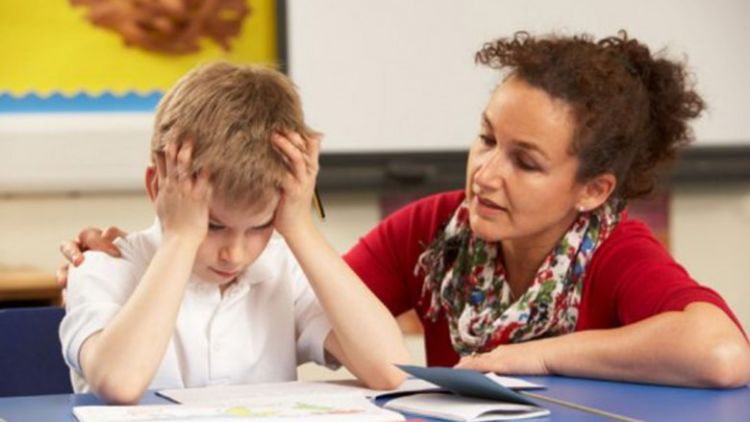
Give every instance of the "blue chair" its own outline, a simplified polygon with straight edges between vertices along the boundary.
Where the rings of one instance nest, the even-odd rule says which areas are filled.
[[[68,369],[63,359],[58,332],[58,328],[65,312],[63,308],[53,307],[34,307],[30,308],[18,308],[0,309],[0,396],[34,395],[72,393],[72,389]]]

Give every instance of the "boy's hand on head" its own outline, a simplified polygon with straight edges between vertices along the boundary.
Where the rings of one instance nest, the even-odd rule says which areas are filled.
[[[283,237],[290,231],[304,223],[312,222],[311,213],[311,206],[313,198],[316,180],[319,168],[319,159],[320,140],[317,135],[306,139],[299,134],[293,132],[273,135],[272,141],[277,150],[284,158],[288,166],[289,171],[282,185],[282,195],[275,215],[274,224],[276,229]]]
[[[191,171],[192,149],[192,141],[184,136],[182,141],[179,145],[172,141],[168,142],[163,153],[158,156],[156,163],[158,182],[158,190],[155,201],[157,214],[160,220],[165,237],[175,236],[200,242],[204,239],[207,233],[209,221],[209,207],[211,199],[211,189],[207,170],[203,169],[197,174],[193,175]]]

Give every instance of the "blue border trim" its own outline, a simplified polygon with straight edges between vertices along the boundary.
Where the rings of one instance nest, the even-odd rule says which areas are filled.
[[[0,113],[39,113],[62,112],[149,112],[154,111],[162,95],[161,92],[156,91],[149,94],[143,95],[135,93],[130,93],[118,96],[110,93],[105,93],[98,96],[93,96],[83,93],[72,96],[67,96],[57,93],[47,97],[41,97],[35,94],[30,94],[20,97],[15,97],[5,92],[0,92]]]

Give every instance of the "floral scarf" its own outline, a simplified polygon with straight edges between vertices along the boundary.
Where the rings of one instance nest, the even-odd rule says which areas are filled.
[[[542,263],[530,287],[517,300],[513,300],[503,264],[500,242],[488,243],[474,236],[470,228],[468,204],[465,200],[456,210],[447,224],[428,248],[419,257],[415,272],[426,274],[422,293],[423,299],[431,297],[427,317],[435,321],[441,310],[445,311],[454,348],[461,355],[490,351],[500,344],[520,342],[536,338],[559,335],[573,331],[577,322],[585,272],[595,250],[611,233],[619,220],[622,207],[608,203],[592,211],[579,213],[576,220]]]

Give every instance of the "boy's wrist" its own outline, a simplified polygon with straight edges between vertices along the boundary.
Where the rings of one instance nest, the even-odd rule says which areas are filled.
[[[189,233],[185,233],[163,232],[163,243],[172,243],[180,246],[193,248],[197,250],[198,247],[205,237],[204,235],[193,234]]]
[[[287,228],[277,228],[277,230],[282,237],[284,237],[287,242],[293,241],[297,239],[302,238],[317,230],[317,228],[313,221],[312,216],[308,214],[294,221],[294,224]]]

